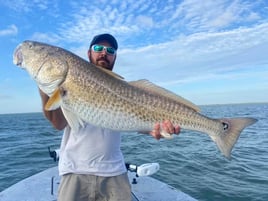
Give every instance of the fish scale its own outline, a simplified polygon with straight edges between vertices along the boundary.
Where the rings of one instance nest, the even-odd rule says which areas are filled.
[[[129,82],[122,79],[119,75],[90,63],[76,55],[62,48],[34,41],[26,41],[17,46],[13,56],[13,63],[26,69],[29,74],[36,82],[39,88],[45,93],[50,96],[45,108],[51,110],[61,107],[64,115],[70,127],[75,130],[87,123],[104,128],[127,132],[148,132],[153,130],[155,123],[170,120],[173,124],[178,125],[183,129],[193,130],[208,134],[217,145],[223,155],[229,158],[233,147],[237,141],[242,130],[256,122],[256,119],[248,117],[224,118],[214,119],[206,116],[200,113],[198,107],[189,101],[173,93],[146,80],[141,80]],[[161,129],[161,135],[167,138],[172,136]]]

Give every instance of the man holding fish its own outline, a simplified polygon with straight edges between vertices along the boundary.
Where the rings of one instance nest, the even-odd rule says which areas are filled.
[[[121,137],[119,132],[99,127],[86,123],[77,130],[71,129],[61,108],[49,111],[44,109],[50,97],[40,89],[40,93],[42,101],[43,111],[46,117],[56,129],[60,130],[65,129],[62,140],[60,151],[59,172],[62,177],[59,189],[58,196],[58,201],[91,201],[95,200],[120,201],[131,201],[131,190],[126,171],[124,159],[120,147]],[[116,39],[111,34],[101,34],[94,37],[90,45],[88,52],[88,57],[90,62],[108,71],[112,71],[116,60],[116,53],[118,46]],[[161,122],[155,122],[154,128],[150,133],[155,139],[161,139],[161,131],[170,134],[179,134],[180,130],[180,126],[175,126],[168,120]]]
[[[226,158],[230,159],[232,150],[243,130],[247,127],[257,122],[257,119],[250,117],[231,117],[213,118],[206,116],[200,112],[200,108],[186,99],[147,80],[143,79],[135,81],[126,81],[120,76],[111,72],[116,58],[117,43],[113,36],[106,34],[95,36],[91,44],[88,52],[90,63],[69,51],[59,47],[34,41],[24,41],[16,47],[13,56],[13,63],[21,68],[26,70],[35,81],[39,88],[42,99],[44,112],[47,117],[57,129],[65,129],[60,152],[59,172],[63,177],[59,192],[59,200],[130,200],[130,190],[123,158],[120,148],[120,136],[117,132],[134,132],[149,133],[157,139],[161,137],[171,138],[173,133],[179,133],[180,128],[199,132],[208,135],[217,146],[220,151]],[[161,127],[157,122],[163,122]],[[179,125],[175,129],[173,125]]]

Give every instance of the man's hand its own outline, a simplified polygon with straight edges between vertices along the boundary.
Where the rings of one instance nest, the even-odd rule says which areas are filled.
[[[171,122],[170,120],[166,120],[161,123],[156,123],[153,130],[150,132],[150,136],[151,135],[156,139],[158,140],[163,136],[160,134],[161,130],[165,131],[166,133],[173,134],[177,134],[177,136],[180,132],[180,127],[178,125],[174,126]]]

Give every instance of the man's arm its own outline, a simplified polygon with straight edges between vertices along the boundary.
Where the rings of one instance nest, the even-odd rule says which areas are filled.
[[[41,96],[43,112],[46,118],[50,121],[54,128],[59,129],[57,130],[61,130],[63,129],[67,126],[67,122],[62,112],[61,108],[55,109],[57,110],[47,111],[45,110],[45,106],[49,98],[46,94],[39,89],[40,96]]]

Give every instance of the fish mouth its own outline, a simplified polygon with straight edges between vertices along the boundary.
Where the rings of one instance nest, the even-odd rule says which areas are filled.
[[[18,66],[22,66],[23,61],[23,57],[21,47],[21,45],[19,45],[15,50],[13,56],[13,63]]]

